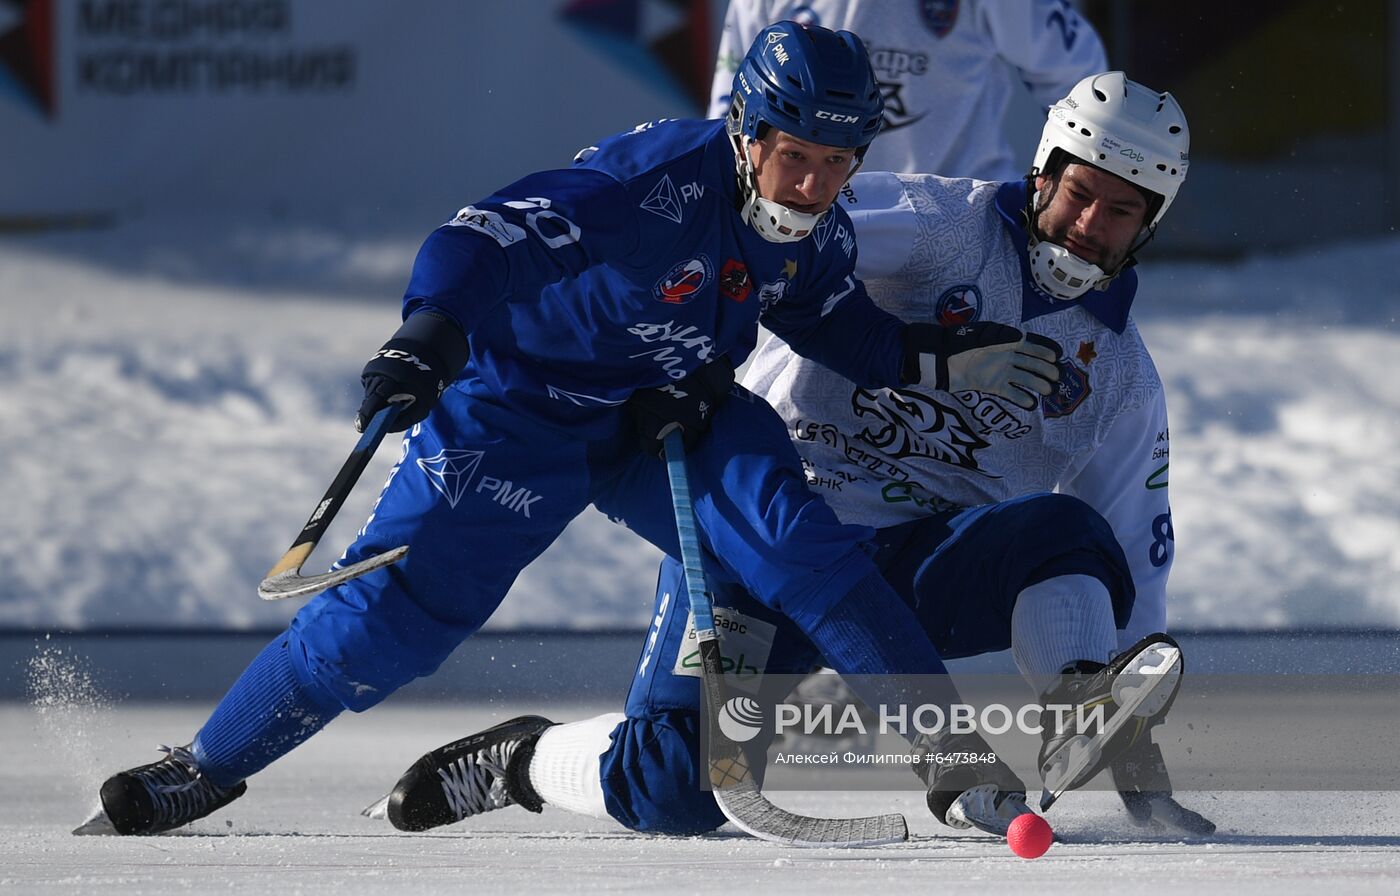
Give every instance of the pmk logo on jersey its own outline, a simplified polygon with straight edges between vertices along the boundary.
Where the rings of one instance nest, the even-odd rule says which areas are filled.
[[[1077,367],[1066,358],[1062,358],[1058,364],[1060,372],[1060,380],[1053,394],[1042,399],[1042,413],[1047,418],[1055,418],[1067,416],[1074,412],[1092,392],[1087,372]]]
[[[668,175],[663,175],[639,206],[643,210],[650,212],[678,224],[682,223],[686,204],[702,197],[705,191],[705,185],[694,182],[683,183],[677,188]]]
[[[973,284],[964,284],[951,287],[943,292],[935,303],[935,320],[942,326],[951,327],[969,323],[979,320],[982,303],[981,291]]]
[[[750,294],[752,289],[752,281],[745,265],[734,259],[728,259],[720,271],[719,286],[720,292],[728,298],[740,303],[744,302]]]
[[[447,499],[450,507],[455,508],[467,490],[480,465],[484,452],[477,450],[444,449],[432,457],[416,459],[417,465],[427,477],[431,485]]]
[[[713,268],[707,256],[701,255],[675,264],[653,287],[654,297],[658,300],[670,304],[684,304],[688,302],[713,279]]]
[[[663,176],[640,204],[640,208],[678,224],[683,220],[681,200],[668,174]]]
[[[844,224],[835,224],[835,216],[829,213],[823,215],[812,235],[819,251],[824,251],[828,242],[831,241],[840,246],[846,256],[850,257],[855,247],[855,239],[854,234],[848,231]]]

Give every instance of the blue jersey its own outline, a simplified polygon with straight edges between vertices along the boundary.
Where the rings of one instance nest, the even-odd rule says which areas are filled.
[[[601,433],[617,419],[606,410],[621,404],[637,389],[661,386],[681,378],[722,354],[738,367],[754,347],[759,321],[801,353],[868,387],[898,386],[904,323],[873,305],[854,273],[856,250],[849,217],[835,206],[809,238],[796,243],[770,244],[739,216],[734,152],[720,122],[661,121],[615,136],[581,153],[573,168],[535,173],[464,209],[429,236],[419,253],[405,299],[405,315],[430,307],[455,319],[468,336],[475,371],[506,404],[542,422]]]

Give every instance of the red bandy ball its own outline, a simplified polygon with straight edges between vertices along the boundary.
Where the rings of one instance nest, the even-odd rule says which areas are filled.
[[[1054,840],[1054,834],[1049,824],[1040,816],[1033,814],[1024,814],[1014,819],[1010,824],[1007,835],[1008,844],[1013,852],[1020,857],[1028,859],[1038,858],[1048,850]]]

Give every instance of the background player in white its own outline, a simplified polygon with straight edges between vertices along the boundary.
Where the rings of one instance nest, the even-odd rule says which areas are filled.
[[[866,158],[865,171],[924,172],[997,181],[1016,179],[1022,172],[1004,122],[1017,94],[1027,91],[1042,112],[1067,93],[1080,79],[1108,68],[1104,47],[1093,27],[1065,0],[793,0],[730,0],[718,53],[709,117],[722,117],[728,110],[733,72],[757,33],[770,22],[788,19],[856,32],[866,45],[885,98],[884,128]]]
[[[1132,255],[1150,239],[1186,177],[1189,139],[1185,117],[1175,101],[1113,72],[1087,78],[1050,111],[1028,180],[1003,183],[876,172],[854,177],[848,203],[860,247],[857,269],[873,298],[929,341],[978,340],[985,346],[953,356],[947,370],[925,371],[917,388],[859,388],[798,356],[778,337],[760,347],[744,383],[771,403],[787,423],[813,487],[843,518],[878,528],[876,562],[916,615],[941,656],[952,658],[1011,648],[1017,665],[1046,706],[1091,684],[1112,654],[1165,626],[1166,581],[1174,553],[1167,485],[1168,427],[1161,380],[1129,312],[1138,285]],[[624,713],[567,724],[507,744],[496,728],[430,753],[404,776],[394,794],[403,802],[432,799],[470,807],[436,824],[516,802],[538,809],[539,800],[619,821],[632,829],[678,833],[712,829],[724,820],[696,782],[695,757],[635,736],[635,721],[665,719],[677,730],[698,703],[680,570],[664,561],[652,643],[645,648]],[[1133,818],[1204,835],[1214,825],[1175,801],[1160,753],[1143,723],[1104,753]],[[803,673],[821,657],[790,623],[732,588],[714,595],[726,629],[772,633],[765,644],[746,644],[746,662],[769,672]],[[1063,346],[1058,391],[1046,397],[1012,388],[1001,393],[955,385],[969,367],[1016,367],[1022,328]],[[449,756],[458,766],[457,784],[443,783],[435,773]],[[1046,769],[1059,734],[1051,732],[1041,750]]]

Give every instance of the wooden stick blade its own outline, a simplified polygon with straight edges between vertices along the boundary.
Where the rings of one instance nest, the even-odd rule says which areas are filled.
[[[279,600],[293,597],[315,595],[326,589],[395,563],[408,553],[408,546],[404,545],[347,566],[316,575],[302,576],[298,567],[280,572],[275,571],[261,582],[258,589],[259,596],[265,600]]]

